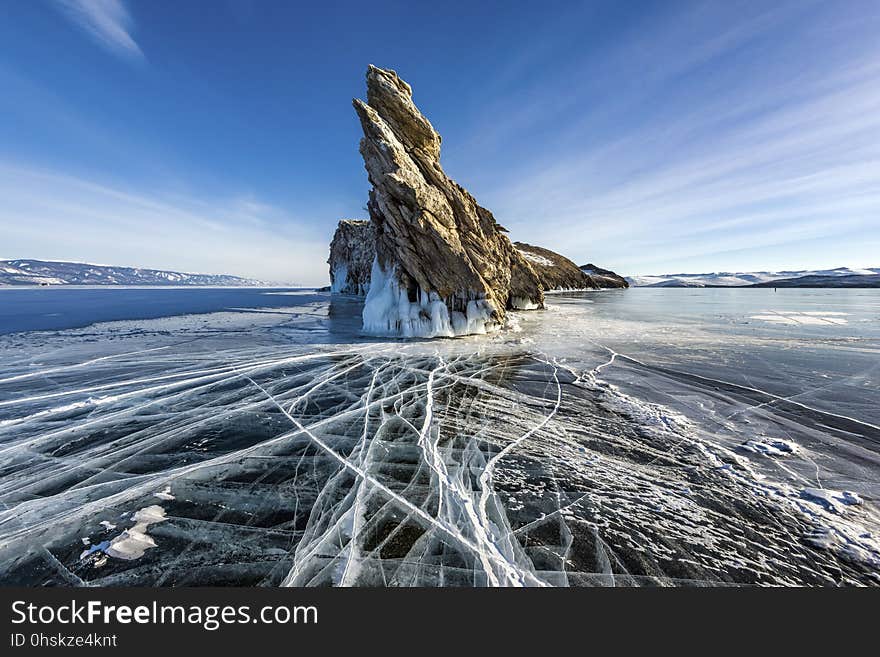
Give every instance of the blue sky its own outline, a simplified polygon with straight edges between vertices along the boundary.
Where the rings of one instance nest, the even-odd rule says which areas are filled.
[[[0,0],[0,257],[59,259],[253,276],[269,280],[315,284],[325,282],[327,246],[338,218],[363,216],[368,183],[357,148],[360,131],[350,98],[363,95],[366,64],[396,69],[414,88],[415,101],[443,136],[443,167],[520,240],[556,249],[580,263],[591,262],[628,274],[880,265],[880,2],[766,2],[351,2],[95,0]]]

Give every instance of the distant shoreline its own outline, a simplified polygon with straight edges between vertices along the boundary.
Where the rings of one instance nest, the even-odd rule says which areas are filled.
[[[769,288],[778,289],[875,289],[880,288],[880,283],[865,283],[863,284],[838,284],[840,285],[804,284],[799,285],[785,284],[776,285],[770,284],[734,285],[653,285],[641,286],[633,285],[630,289],[679,290],[722,289],[765,289]]]
[[[211,289],[256,290],[309,290],[318,291],[322,288],[315,286],[277,285],[172,285],[138,285],[116,284],[55,284],[49,285],[19,284],[0,284],[0,290],[35,290],[86,289],[90,290],[101,289],[153,289],[176,290]]]

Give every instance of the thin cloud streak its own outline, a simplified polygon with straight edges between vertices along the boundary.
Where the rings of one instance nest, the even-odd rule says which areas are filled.
[[[67,17],[84,30],[100,45],[115,54],[126,57],[142,59],[144,56],[142,50],[130,34],[135,22],[121,0],[55,0]]]
[[[880,193],[877,183],[880,152],[880,94],[870,81],[836,95],[830,103],[828,97],[806,102],[803,107],[781,111],[755,123],[744,122],[730,132],[707,140],[699,152],[687,157],[676,157],[673,150],[663,165],[632,173],[623,180],[603,187],[591,182],[591,174],[601,164],[590,157],[573,158],[530,179],[528,185],[505,193],[511,204],[528,207],[544,199],[558,216],[545,218],[562,229],[579,219],[604,223],[623,219],[627,228],[641,228],[667,221],[675,228],[695,229],[686,221],[714,217],[742,206],[787,198],[802,205],[838,193],[849,196],[860,191]],[[623,170],[633,155],[629,145],[603,161]]]
[[[272,282],[321,285],[326,284],[326,235],[318,234],[271,205],[251,197],[206,200],[134,193],[87,179],[0,162],[0,225],[4,226],[3,248],[6,257],[69,260],[219,274],[233,274]]]
[[[489,112],[497,117],[453,155],[453,169],[463,162],[465,173],[459,175],[516,238],[554,248],[579,261],[591,261],[632,274],[661,273],[664,263],[677,271],[679,262],[697,262],[711,270],[738,268],[746,251],[780,247],[776,263],[790,257],[791,268],[846,264],[878,266],[863,246],[880,238],[880,69],[880,49],[869,36],[871,17],[862,25],[838,23],[802,13],[803,5],[796,4],[736,23],[736,16],[700,16],[700,24],[675,16],[671,30],[635,31],[629,41],[563,72],[564,84],[556,73],[538,78],[530,88],[515,91],[520,102],[501,96]],[[470,162],[480,162],[474,151],[485,148],[513,165],[506,171],[468,171]],[[523,135],[541,134],[524,147]],[[514,106],[513,115],[496,108]],[[805,48],[822,54],[804,57]],[[822,35],[812,27],[821,22]]]

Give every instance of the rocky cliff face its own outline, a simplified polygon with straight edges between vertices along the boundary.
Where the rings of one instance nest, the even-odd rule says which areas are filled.
[[[348,220],[344,219],[339,222],[330,247],[330,256],[327,262],[330,266],[331,293],[366,295],[370,286],[370,275],[375,253],[374,229],[369,220]]]
[[[580,266],[580,270],[600,288],[628,288],[629,284],[626,279],[612,271],[600,268],[590,263],[585,265]]]
[[[411,336],[448,336],[488,332],[502,325],[507,308],[529,309],[543,307],[543,293],[535,271],[510,242],[489,211],[479,206],[468,192],[445,175],[439,161],[441,137],[413,103],[411,87],[393,71],[370,67],[367,73],[367,101],[353,100],[364,132],[360,148],[372,187],[368,207],[376,234],[376,257],[372,265],[371,283],[363,314],[365,332],[376,334]]]
[[[515,246],[535,271],[545,291],[568,290],[599,289],[598,285],[579,268],[574,262],[563,256],[548,249],[531,245],[521,242],[515,242]]]

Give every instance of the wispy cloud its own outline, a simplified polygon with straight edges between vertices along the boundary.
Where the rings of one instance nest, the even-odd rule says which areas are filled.
[[[121,0],[55,0],[65,15],[91,36],[98,44],[117,55],[132,58],[143,58],[143,52],[131,35],[134,24],[132,17]]]
[[[199,198],[134,191],[101,181],[0,161],[0,224],[3,228],[3,256],[94,262],[124,266],[137,266],[205,273],[227,273],[277,282],[324,285],[327,277],[326,250],[328,236],[309,227],[277,207],[248,195],[228,198]]]
[[[657,273],[689,267],[720,269],[866,265],[877,266],[874,249],[880,237],[880,54],[874,35],[880,16],[867,5],[862,24],[851,23],[826,6],[792,3],[781,10],[733,15],[709,13],[672,17],[664,30],[635,32],[610,50],[572,65],[561,80],[554,72],[537,79],[531,88],[518,89],[520,104],[501,96],[497,102],[518,108],[514,114],[492,107],[495,116],[453,157],[462,177],[517,239],[540,241],[580,261],[589,260],[631,273]],[[480,162],[473,148],[486,148],[513,165],[486,173],[468,162]]]

